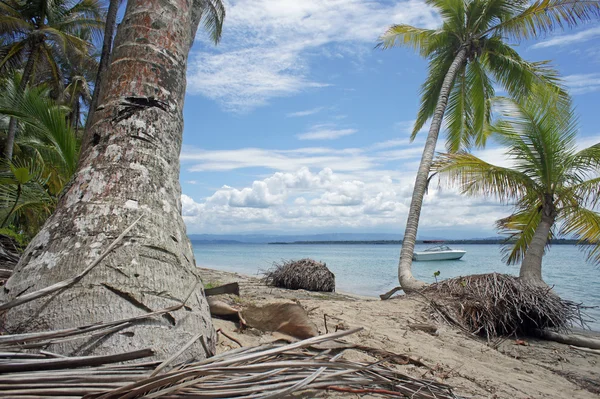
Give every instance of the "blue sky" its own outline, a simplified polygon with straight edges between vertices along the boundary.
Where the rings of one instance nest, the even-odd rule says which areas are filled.
[[[439,17],[421,1],[311,0],[227,0],[227,15],[222,42],[215,48],[200,28],[189,58],[183,151],[181,157],[181,175],[183,212],[189,233],[281,233],[368,232],[403,233],[415,175],[426,132],[410,144],[409,133],[417,111],[420,85],[426,77],[426,61],[407,49],[374,50],[378,38],[390,24],[403,23],[432,28],[439,24]],[[564,32],[558,32],[535,42],[519,43],[517,48],[523,57],[532,61],[551,59],[573,94],[580,119],[580,140],[583,146],[600,141],[600,128],[597,123],[600,94],[600,24],[594,23]],[[509,214],[511,207],[499,205],[493,200],[461,197],[455,190],[436,184],[426,197],[421,219],[420,235],[462,238],[494,235],[494,221]],[[491,146],[477,153],[490,162],[505,162],[501,149]]]

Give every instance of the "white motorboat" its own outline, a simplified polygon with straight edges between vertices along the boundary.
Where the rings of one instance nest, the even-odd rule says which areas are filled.
[[[460,259],[465,255],[466,251],[462,250],[454,250],[445,245],[434,246],[423,251],[415,252],[413,254],[413,260],[418,261],[431,261],[452,260],[456,260]]]

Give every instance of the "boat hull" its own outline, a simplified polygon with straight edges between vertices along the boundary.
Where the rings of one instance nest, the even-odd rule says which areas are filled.
[[[418,261],[433,261],[452,260],[456,260],[460,259],[465,255],[466,251],[456,250],[450,250],[452,251],[429,252],[413,252],[413,260]]]

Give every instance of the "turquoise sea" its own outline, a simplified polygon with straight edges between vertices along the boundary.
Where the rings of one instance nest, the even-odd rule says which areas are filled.
[[[399,245],[351,244],[292,244],[280,245],[258,244],[208,244],[193,242],[196,262],[199,266],[251,275],[256,275],[272,266],[273,262],[306,257],[325,262],[336,277],[336,290],[345,292],[375,297],[397,286],[397,265],[400,249]],[[554,245],[544,258],[543,269],[543,278],[549,285],[553,285],[556,292],[564,298],[583,303],[587,306],[600,306],[600,268],[585,261],[585,255],[574,245]],[[501,245],[453,245],[452,249],[462,249],[467,251],[466,255],[459,261],[417,262],[413,263],[413,272],[417,278],[430,282],[434,281],[433,273],[440,270],[439,279],[491,272],[518,274],[518,266],[506,266],[502,261]],[[600,308],[585,310],[592,319],[588,324],[594,331],[600,331]],[[416,250],[423,250],[430,245],[417,245]]]

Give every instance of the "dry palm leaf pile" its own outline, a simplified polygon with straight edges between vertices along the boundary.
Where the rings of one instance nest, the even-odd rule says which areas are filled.
[[[532,335],[538,330],[547,328],[566,331],[575,324],[586,326],[581,313],[582,305],[574,302],[562,299],[549,288],[526,283],[511,275],[492,273],[491,274],[473,275],[445,280],[427,287],[422,293],[430,300],[430,304],[445,321],[457,325],[467,331],[485,336],[489,339],[502,335],[513,335],[517,334]]]
[[[87,398],[92,399],[137,398],[283,398],[292,393],[307,390],[330,390],[344,392],[377,394],[384,397],[408,397],[416,399],[456,398],[449,386],[428,380],[412,378],[384,365],[382,361],[369,364],[341,359],[346,347],[333,345],[333,349],[318,349],[319,345],[330,343],[359,330],[343,331],[292,343],[280,341],[255,347],[245,347],[223,353],[195,363],[176,364],[177,357],[190,345],[203,337],[197,336],[178,352],[163,362],[138,362],[143,358],[153,356],[153,351],[148,349],[108,356],[65,357],[42,350],[51,343],[61,340],[101,337],[129,326],[137,320],[159,316],[171,308],[143,316],[109,323],[101,323],[73,329],[26,334],[0,336],[0,397],[17,399],[54,398]],[[137,363],[121,363],[137,359]]]
[[[282,261],[281,263],[274,263],[272,268],[264,273],[263,282],[267,285],[280,288],[293,289],[303,289],[311,291],[330,292],[335,292],[335,275],[327,268],[325,263],[318,262],[311,259],[305,258],[306,259]]]

